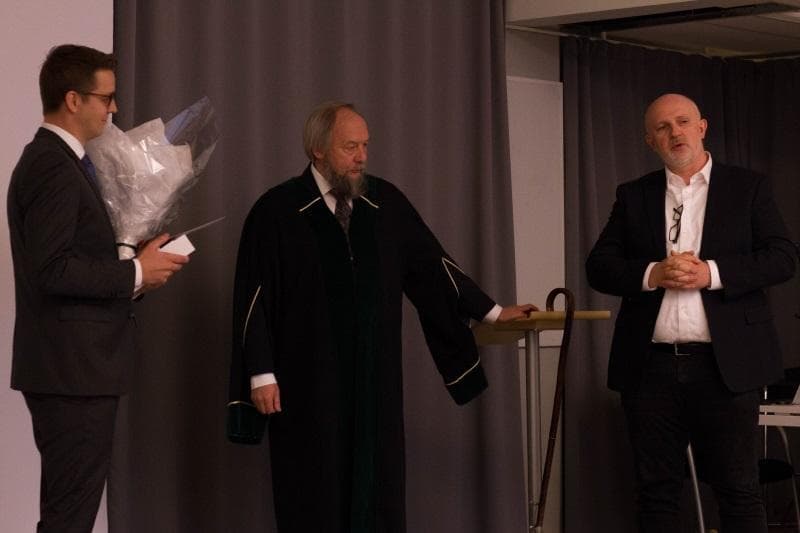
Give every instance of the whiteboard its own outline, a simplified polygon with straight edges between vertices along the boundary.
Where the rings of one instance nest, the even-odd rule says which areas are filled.
[[[544,309],[546,296],[553,288],[565,286],[564,206],[563,117],[562,84],[557,82],[509,76],[507,82],[511,174],[512,186],[517,298],[518,302],[531,302]],[[561,332],[548,332],[541,333],[541,346],[559,346]],[[556,309],[563,309],[563,298],[559,297],[555,303]]]

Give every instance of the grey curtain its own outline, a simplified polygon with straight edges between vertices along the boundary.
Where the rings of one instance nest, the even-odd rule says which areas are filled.
[[[304,0],[276,1],[116,0],[113,49],[120,60],[117,83],[120,109],[116,121],[124,130],[159,115],[165,119],[207,94],[217,109],[222,138],[205,174],[185,200],[173,229],[180,230],[225,214],[225,221],[191,237],[198,249],[189,265],[162,290],[147,295],[136,309],[143,349],[136,368],[136,382],[121,415],[109,493],[111,530],[115,533],[153,531],[200,533],[274,531],[267,448],[230,445],[224,438],[224,408],[227,396],[233,269],[242,221],[253,203],[266,189],[302,171],[306,163],[301,144],[301,126],[313,105],[332,98],[355,102],[370,124],[370,172],[388,178],[404,190],[448,250],[497,301],[509,304],[513,297],[513,250],[503,54],[503,1],[461,0],[426,2],[352,0],[333,2]],[[408,532],[456,532],[523,531],[526,525],[516,350],[483,351],[491,388],[475,402],[460,409],[449,399],[424,345],[415,315],[406,309],[404,328]]]
[[[586,281],[583,262],[608,217],[617,185],[664,166],[644,143],[643,113],[650,101],[666,92],[679,92],[694,98],[709,123],[706,146],[716,161],[752,168],[770,176],[781,211],[796,239],[800,233],[800,150],[796,149],[800,133],[800,59],[775,60],[762,63],[716,59],[566,37],[561,41],[565,116],[566,228],[567,286],[574,289],[579,308],[617,310],[619,300],[590,290]],[[565,428],[565,520],[568,533],[604,531],[634,532],[633,477],[629,444],[618,396],[606,389],[606,369],[613,322],[591,323],[575,328],[575,356],[568,367]],[[800,295],[796,279],[772,289],[770,294],[787,367],[800,365],[800,324],[795,317]],[[686,514],[687,531],[693,531],[693,514]]]

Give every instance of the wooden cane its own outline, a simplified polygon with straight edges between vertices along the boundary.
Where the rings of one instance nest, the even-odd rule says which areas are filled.
[[[566,366],[574,311],[574,295],[566,288],[556,288],[549,293],[546,300],[546,311],[553,311],[553,304],[555,297],[559,294],[563,294],[565,299],[565,315],[562,342],[560,348],[556,383],[545,462],[542,476],[536,522],[534,526],[534,532],[541,533],[545,514],[545,509],[552,464],[555,448],[563,398]]]

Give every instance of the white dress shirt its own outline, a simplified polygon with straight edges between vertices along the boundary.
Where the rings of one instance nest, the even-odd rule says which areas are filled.
[[[85,148],[79,140],[69,132],[58,126],[47,122],[42,122],[41,127],[54,133],[60,137],[70,148],[77,156],[79,160],[82,160],[85,154]],[[134,258],[133,261],[135,268],[134,295],[136,295],[142,286],[142,270],[141,265],[138,259]]]
[[[680,253],[693,250],[695,257],[700,255],[707,198],[711,175],[712,163],[711,155],[707,151],[708,161],[700,171],[691,177],[690,182],[687,186],[681,177],[666,169],[665,219],[666,251],[667,256],[673,251]],[[666,289],[655,325],[652,341],[662,343],[695,342],[711,342],[711,338],[706,315],[702,301],[700,290]],[[682,205],[681,227],[677,242],[673,244],[669,238],[670,228],[674,224],[673,209]],[[711,278],[710,290],[717,290],[722,288],[718,267],[714,260],[707,260]],[[643,290],[650,291],[657,289],[648,287],[648,281],[652,268],[658,263],[651,263],[646,270],[643,279]]]

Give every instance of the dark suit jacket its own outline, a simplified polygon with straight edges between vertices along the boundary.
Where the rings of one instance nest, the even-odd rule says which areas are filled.
[[[113,230],[101,198],[74,152],[54,132],[41,128],[26,147],[11,177],[7,200],[8,217],[15,278],[16,311],[11,384],[12,388],[26,392],[78,395],[116,395],[126,391],[129,365],[136,350],[134,335],[135,322],[131,312],[131,299],[136,269],[131,261],[118,261]]]
[[[714,163],[709,187],[700,254],[701,259],[714,259],[718,266],[723,290],[701,290],[715,355],[724,382],[731,391],[751,390],[782,378],[782,361],[765,289],[790,278],[794,271],[794,248],[774,201],[766,178],[747,170]],[[647,292],[641,290],[644,273],[649,263],[661,261],[666,255],[664,208],[666,185],[665,171],[660,170],[619,186],[611,215],[587,260],[586,267],[590,285],[598,291],[623,297],[616,323],[609,362],[608,384],[611,389],[623,390],[637,384],[664,293],[663,289]]]

